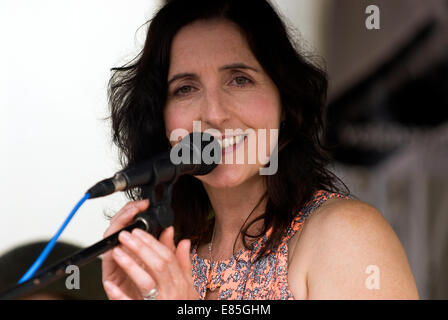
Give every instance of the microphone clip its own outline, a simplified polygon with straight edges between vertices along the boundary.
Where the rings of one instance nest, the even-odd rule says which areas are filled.
[[[143,212],[139,213],[134,219],[135,222],[140,221],[145,225],[145,231],[151,234],[158,239],[162,231],[173,224],[174,220],[174,214],[171,205],[171,196],[173,185],[177,178],[175,174],[174,177],[171,181],[160,183],[159,186],[163,187],[163,190],[157,189],[155,185],[148,185],[150,192],[149,190],[148,198],[150,202],[149,208]],[[159,201],[157,191],[163,191],[163,194]]]

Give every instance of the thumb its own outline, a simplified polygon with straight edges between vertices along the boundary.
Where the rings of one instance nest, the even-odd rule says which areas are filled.
[[[191,241],[188,239],[184,239],[179,242],[177,247],[176,250],[176,256],[179,263],[181,269],[188,278],[192,280],[192,264],[190,256]]]

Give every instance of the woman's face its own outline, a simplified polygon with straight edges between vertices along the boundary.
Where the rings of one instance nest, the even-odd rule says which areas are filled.
[[[182,28],[174,38],[171,50],[170,66],[168,74],[168,93],[164,116],[168,140],[173,130],[182,129],[193,133],[194,121],[200,125],[200,131],[215,129],[221,133],[215,135],[223,145],[223,163],[206,176],[197,176],[204,183],[215,188],[228,188],[235,187],[251,179],[260,179],[259,170],[265,163],[276,143],[272,144],[272,138],[279,127],[281,116],[280,98],[277,88],[258,62],[237,26],[225,20],[206,20],[195,22]],[[258,156],[250,158],[248,152],[257,153],[265,152],[264,157]],[[258,151],[252,149],[255,144],[259,146]],[[244,160],[236,157],[244,153]],[[260,129],[264,129],[266,138]],[[259,148],[264,144],[268,148]]]

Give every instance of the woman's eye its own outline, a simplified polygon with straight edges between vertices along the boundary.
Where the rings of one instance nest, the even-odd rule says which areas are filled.
[[[180,89],[175,90],[174,95],[180,95],[178,94],[182,95],[190,93],[192,91],[192,87],[190,86],[183,86],[179,88]]]
[[[247,84],[252,82],[251,80],[243,76],[239,76],[235,78],[234,79],[233,81],[237,84],[235,85],[242,86],[243,86]]]
[[[189,85],[185,85],[175,90],[173,93],[174,96],[180,96],[189,94],[189,93],[193,92],[194,89],[195,88]],[[233,79],[232,83],[236,84],[237,86],[242,87],[248,84],[252,84],[252,80],[251,80],[246,77],[242,76],[238,76]]]

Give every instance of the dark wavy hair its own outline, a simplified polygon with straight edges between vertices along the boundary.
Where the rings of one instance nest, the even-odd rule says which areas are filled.
[[[306,56],[301,54],[282,19],[270,3],[265,0],[172,0],[160,9],[150,22],[144,47],[136,58],[122,67],[114,68],[109,84],[109,98],[114,143],[119,147],[121,164],[125,167],[139,162],[169,149],[170,145],[165,133],[163,110],[167,95],[167,79],[170,62],[170,54],[173,38],[181,28],[195,21],[216,18],[224,19],[238,25],[255,57],[278,88],[285,120],[279,136],[278,170],[275,175],[266,176],[267,192],[263,195],[266,205],[264,213],[243,226],[240,231],[243,235],[243,242],[247,249],[250,245],[249,239],[257,239],[272,227],[274,231],[266,242],[259,256],[275,249],[281,240],[282,233],[290,224],[293,218],[318,189],[342,193],[340,185],[344,185],[347,195],[348,189],[327,167],[330,161],[328,150],[322,143],[327,86],[326,73]],[[176,241],[187,237],[196,245],[210,241],[214,220],[210,215],[211,205],[202,183],[192,176],[181,176],[173,187],[172,202],[175,218]],[[148,190],[143,187],[127,193],[132,200],[147,198]],[[257,220],[263,220],[263,228],[259,234],[248,234],[249,227]]]

